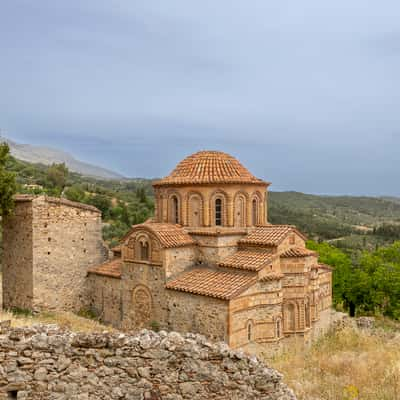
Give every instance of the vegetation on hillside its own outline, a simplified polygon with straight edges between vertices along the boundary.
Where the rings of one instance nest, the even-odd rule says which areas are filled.
[[[364,251],[350,255],[327,243],[321,243],[309,242],[307,247],[318,252],[320,257],[320,262],[330,265],[334,268],[333,279],[333,302],[336,308],[350,312],[350,315],[383,315],[396,319],[400,319],[400,240],[391,245],[382,247],[372,252]]]
[[[380,320],[377,328],[370,330],[361,330],[349,327],[343,330],[330,333],[309,348],[294,345],[285,353],[280,355],[273,360],[266,360],[268,364],[283,373],[285,382],[292,388],[299,400],[399,400],[400,386],[400,326],[389,321]]]
[[[0,216],[4,216],[10,214],[13,208],[13,196],[17,189],[15,179],[15,174],[7,168],[10,157],[10,152],[9,147],[6,143],[0,144]]]

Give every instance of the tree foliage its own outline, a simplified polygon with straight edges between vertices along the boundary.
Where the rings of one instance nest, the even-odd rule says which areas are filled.
[[[342,305],[347,310],[360,314],[378,314],[400,319],[400,240],[390,246],[382,247],[372,252],[365,251],[360,253],[352,258],[342,251],[326,243],[318,244],[314,242],[307,243],[309,248],[319,252],[321,262],[334,266],[333,277],[333,301],[336,306]]]
[[[15,174],[7,170],[7,162],[10,156],[10,152],[8,144],[2,143],[0,146],[0,215],[3,216],[9,215],[13,209],[13,196],[16,192],[17,188],[15,178]]]

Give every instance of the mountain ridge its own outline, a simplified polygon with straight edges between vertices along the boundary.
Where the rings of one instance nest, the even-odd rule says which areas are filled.
[[[69,170],[80,174],[84,176],[105,179],[125,179],[124,176],[111,170],[78,160],[70,154],[64,151],[58,149],[45,146],[37,146],[29,144],[22,144],[0,135],[0,142],[6,142],[10,147],[11,155],[17,159],[31,163],[38,163],[46,165],[50,165],[54,163],[65,163]]]

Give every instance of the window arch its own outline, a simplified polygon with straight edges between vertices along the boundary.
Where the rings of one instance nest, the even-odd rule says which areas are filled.
[[[247,326],[247,338],[248,342],[251,342],[253,339],[253,325],[251,321],[248,321]]]
[[[256,198],[255,197],[252,201],[252,224],[253,226],[258,224],[258,202]]]
[[[215,201],[215,225],[218,226],[222,226],[223,214],[223,206],[222,199],[220,198],[216,198]]]
[[[170,198],[169,222],[171,223],[178,224],[180,223],[180,203],[177,195],[173,194]]]
[[[292,303],[288,303],[290,304],[286,304],[284,309],[285,313],[284,315],[285,319],[285,330],[288,331],[295,331],[296,325],[296,318],[295,305]]]
[[[281,320],[279,317],[276,321],[275,326],[276,333],[276,337],[279,338],[282,336],[282,331]]]
[[[235,197],[234,202],[234,226],[239,227],[245,227],[247,224],[247,217],[246,219],[247,211],[247,198],[243,193],[239,192]]]
[[[143,240],[144,241],[140,241],[139,245],[140,249],[140,259],[143,260],[149,260],[149,246],[148,242]]]
[[[310,327],[311,326],[311,322],[310,307],[309,301],[310,300],[306,299],[305,306],[305,323],[306,327]]]
[[[187,205],[188,224],[189,226],[198,227],[203,225],[203,199],[200,193],[194,192],[190,194],[189,193]]]

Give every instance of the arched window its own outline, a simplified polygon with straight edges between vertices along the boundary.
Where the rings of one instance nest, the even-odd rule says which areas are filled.
[[[149,258],[149,249],[148,242],[146,241],[141,241],[140,244],[140,259],[143,260],[148,260]]]
[[[305,317],[306,327],[311,327],[310,308],[308,300],[305,304]]]
[[[296,326],[296,322],[295,305],[292,303],[290,303],[285,306],[284,312],[285,312],[284,318],[285,324],[285,330],[288,331],[295,331]]]
[[[257,225],[258,221],[258,203],[256,199],[253,199],[252,204],[252,223],[253,225]]]
[[[171,215],[170,222],[172,223],[179,224],[179,204],[177,196],[175,196],[175,195],[171,197]]]
[[[281,320],[279,317],[276,321],[276,337],[279,338],[281,337]]]
[[[252,323],[250,322],[248,322],[247,329],[247,338],[249,342],[252,341],[253,332],[252,331]]]
[[[215,225],[217,226],[221,226],[222,224],[222,200],[219,198],[218,197],[215,201]]]

